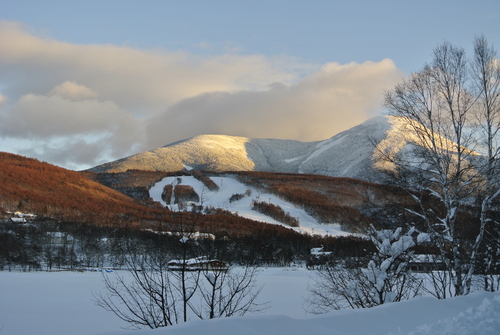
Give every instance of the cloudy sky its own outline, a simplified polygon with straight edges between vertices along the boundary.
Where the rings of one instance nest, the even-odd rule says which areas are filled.
[[[0,5],[0,150],[32,157],[71,169],[82,169],[201,134],[221,134],[260,138],[276,138],[313,141],[326,139],[383,112],[381,105],[384,90],[392,87],[406,75],[421,68],[429,60],[433,48],[445,40],[470,50],[475,36],[483,33],[491,44],[500,48],[500,2],[496,0],[460,1],[427,0],[417,1],[254,0],[250,1],[188,0],[123,0],[47,1],[1,0]]]

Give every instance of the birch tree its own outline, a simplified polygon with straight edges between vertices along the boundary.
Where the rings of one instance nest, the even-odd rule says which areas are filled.
[[[481,186],[480,199],[480,229],[472,249],[472,259],[477,259],[480,246],[485,238],[485,232],[491,235],[486,237],[490,245],[486,245],[485,263],[484,267],[485,281],[491,278],[491,283],[485,283],[486,289],[494,287],[494,279],[487,275],[495,269],[494,261],[498,258],[498,240],[500,235],[499,222],[493,221],[489,213],[494,208],[494,200],[498,198],[500,194],[500,80],[500,63],[494,48],[488,44],[483,35],[475,39],[474,48],[474,55],[471,66],[471,72],[477,98],[476,109],[477,127],[482,143],[484,159],[480,171],[483,178]],[[472,262],[467,275],[466,294],[470,291],[472,277],[476,268],[476,262]]]
[[[432,62],[424,67],[422,71],[413,74],[386,94],[385,105],[392,115],[404,120],[408,131],[404,135],[411,149],[411,155],[384,151],[378,158],[390,163],[391,169],[386,169],[400,185],[410,190],[420,206],[420,212],[413,212],[423,219],[435,245],[441,253],[440,258],[447,270],[453,290],[452,295],[469,294],[472,276],[488,220],[485,216],[491,208],[492,200],[498,196],[498,133],[498,114],[493,111],[498,109],[498,82],[493,80],[497,66],[492,51],[482,37],[476,41],[475,58],[472,62],[468,60],[463,49],[444,42],[434,50]],[[458,216],[467,208],[475,197],[482,197],[480,226],[475,230],[479,233],[471,247],[470,236],[465,236]],[[488,151],[486,159],[473,149],[478,149],[478,135],[484,140]],[[425,203],[422,196],[430,196],[433,201]],[[478,126],[484,127],[482,133],[477,132]]]

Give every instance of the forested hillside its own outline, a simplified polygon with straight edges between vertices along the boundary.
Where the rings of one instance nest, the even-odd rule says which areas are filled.
[[[153,218],[163,214],[165,210],[145,207],[125,195],[86,178],[80,173],[61,168],[33,159],[6,153],[0,153],[0,205],[4,210],[29,212],[65,221],[87,222],[113,224],[120,224],[131,223]]]
[[[305,209],[308,213],[324,223],[340,223],[345,231],[365,232],[369,224],[373,224],[387,227],[401,225],[406,220],[411,220],[405,208],[414,208],[415,203],[410,195],[401,189],[385,185],[371,183],[349,178],[337,178],[319,175],[258,172],[240,172],[235,174],[242,181],[251,186],[264,188],[268,191],[281,197],[297,206]]]
[[[245,236],[252,235],[254,231],[270,230],[285,236],[291,231],[285,228],[245,219],[221,210],[215,210],[207,215],[188,213],[173,213],[147,198],[139,197],[140,202],[86,177],[93,174],[71,171],[33,159],[7,153],[0,153],[0,207],[4,216],[6,211],[13,212],[18,211],[35,214],[39,217],[45,216],[60,222],[78,222],[93,225],[132,226],[161,231],[178,230],[187,225],[193,229],[214,233],[218,236],[231,235]],[[164,176],[165,172],[130,171],[123,174],[112,174],[92,175],[97,180],[107,180],[111,186],[118,188],[142,190],[138,194],[144,195],[151,183]]]
[[[327,223],[340,223],[344,231],[364,232],[369,224],[384,226],[397,226],[413,219],[406,209],[413,208],[416,204],[411,196],[400,188],[348,178],[337,178],[319,175],[246,171],[239,172],[187,171],[168,172],[154,171],[129,170],[125,172],[103,173],[84,172],[86,176],[109,187],[122,192],[140,201],[147,201],[149,197],[148,191],[155,182],[167,176],[177,176],[181,177],[192,175],[199,179],[203,176],[211,182],[221,176],[232,177],[252,188],[271,193],[305,210],[320,222]],[[214,187],[208,184],[207,188]]]
[[[289,264],[294,261],[310,259],[310,248],[322,245],[338,254],[358,255],[366,252],[371,244],[367,241],[359,238],[326,238],[301,234],[279,225],[272,225],[243,218],[220,209],[213,209],[210,213],[172,212],[147,199],[140,202],[85,177],[86,174],[67,170],[33,159],[5,153],[0,153],[0,269],[20,267],[24,270],[109,266],[118,267],[123,265],[124,255],[136,253],[147,254],[161,252],[175,257],[179,250],[179,234],[191,234],[195,232],[210,233],[215,238],[193,242],[189,253],[191,257],[204,256],[216,257],[232,262],[255,264]],[[99,177],[127,188],[143,188],[158,178],[158,173],[133,171],[125,174],[112,174]],[[25,223],[9,220],[15,212],[31,213],[36,215],[32,222]]]

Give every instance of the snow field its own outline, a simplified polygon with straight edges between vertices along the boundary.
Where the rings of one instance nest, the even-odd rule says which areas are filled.
[[[128,325],[113,314],[95,305],[93,293],[105,292],[105,288],[102,278],[102,272],[85,272],[0,272],[0,335],[21,335],[25,334],[52,335],[72,335],[95,334],[120,331]],[[264,286],[257,303],[269,303],[265,314],[282,314],[294,317],[305,317],[305,312],[302,306],[311,272],[301,268],[265,268],[257,270],[257,286]],[[119,271],[119,275],[128,276],[127,271]],[[115,273],[109,273],[110,278],[114,278]],[[123,334],[131,334],[129,330]]]
[[[269,301],[271,307],[262,314],[202,321],[194,319],[184,324],[153,330],[132,331],[119,328],[127,326],[113,314],[105,311],[94,304],[92,292],[103,292],[102,274],[98,272],[38,272],[34,273],[0,272],[0,335],[68,335],[112,334],[119,335],[159,334],[178,335],[196,334],[211,335],[260,335],[265,334],[282,335],[339,335],[385,335],[410,334],[414,335],[433,334],[467,334],[496,335],[500,333],[500,293],[474,292],[467,296],[438,300],[431,297],[423,297],[368,309],[334,311],[324,315],[316,316],[306,314],[303,308],[304,299],[307,295],[307,287],[315,273],[301,268],[263,268],[258,271],[257,281],[259,285],[265,285],[259,297],[259,302]]]

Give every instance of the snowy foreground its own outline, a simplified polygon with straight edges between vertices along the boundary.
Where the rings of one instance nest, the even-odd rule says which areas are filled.
[[[120,329],[127,326],[112,314],[94,305],[92,293],[102,291],[104,287],[100,272],[18,273],[0,272],[0,335],[46,334],[56,335],[61,334],[113,334],[117,335],[158,334],[248,335],[261,334],[285,335],[302,334],[310,335],[369,334],[500,334],[500,293],[475,292],[468,296],[439,301],[429,296],[369,309],[336,311],[320,316],[307,315],[303,308],[304,300],[307,295],[307,287],[313,273],[302,268],[270,268],[259,271],[258,282],[265,285],[259,297],[261,302],[270,301],[270,308],[263,314],[204,321],[195,320],[184,324],[155,330],[132,331]]]

